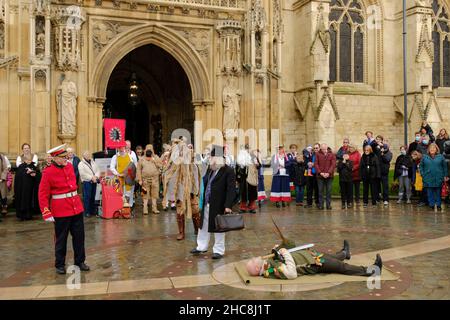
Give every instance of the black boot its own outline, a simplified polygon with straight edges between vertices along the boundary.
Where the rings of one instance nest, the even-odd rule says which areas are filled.
[[[373,265],[378,267],[379,269],[379,274],[375,274],[378,275],[381,275],[382,271],[382,267],[383,265],[382,260],[380,254],[378,254],[377,253],[376,258],[373,264]],[[370,275],[374,275],[375,273],[375,269],[374,271],[373,269]]]
[[[347,240],[344,240],[344,245],[342,251],[344,251],[346,255],[345,258],[345,259],[350,260],[351,258],[350,248],[349,243]]]

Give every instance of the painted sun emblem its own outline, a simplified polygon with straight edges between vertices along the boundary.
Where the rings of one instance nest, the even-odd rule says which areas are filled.
[[[115,142],[117,142],[121,141],[121,137],[122,135],[120,129],[116,127],[114,127],[110,129],[109,134],[111,140]]]

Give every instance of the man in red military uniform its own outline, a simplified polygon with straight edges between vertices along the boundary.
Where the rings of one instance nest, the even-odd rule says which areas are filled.
[[[43,173],[41,182],[39,188],[39,204],[44,220],[50,222],[54,222],[55,230],[55,261],[56,273],[61,274],[66,274],[65,262],[68,235],[70,231],[73,240],[74,260],[74,264],[79,267],[81,271],[89,271],[90,269],[85,263],[85,248],[84,244],[85,240],[83,216],[84,209],[80,197],[77,193],[77,183],[73,167],[71,163],[67,161],[67,152],[64,144],[46,152],[53,157],[52,164]]]

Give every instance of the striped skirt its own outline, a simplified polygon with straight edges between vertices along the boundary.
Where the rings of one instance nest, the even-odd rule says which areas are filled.
[[[290,183],[290,177],[288,176],[274,175],[273,177],[270,197],[270,201],[275,202],[279,202],[281,201],[286,202],[290,202],[291,200]]]
[[[267,197],[264,184],[264,175],[259,175],[258,178],[258,199],[256,200],[260,201],[265,200]]]

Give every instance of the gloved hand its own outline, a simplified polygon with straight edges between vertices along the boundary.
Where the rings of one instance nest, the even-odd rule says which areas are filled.
[[[55,222],[55,221],[54,217],[50,217],[44,220],[47,222]]]
[[[279,252],[277,249],[273,248],[271,252],[273,255],[274,253],[274,258],[272,259],[277,260],[281,262],[284,263],[284,258]]]

